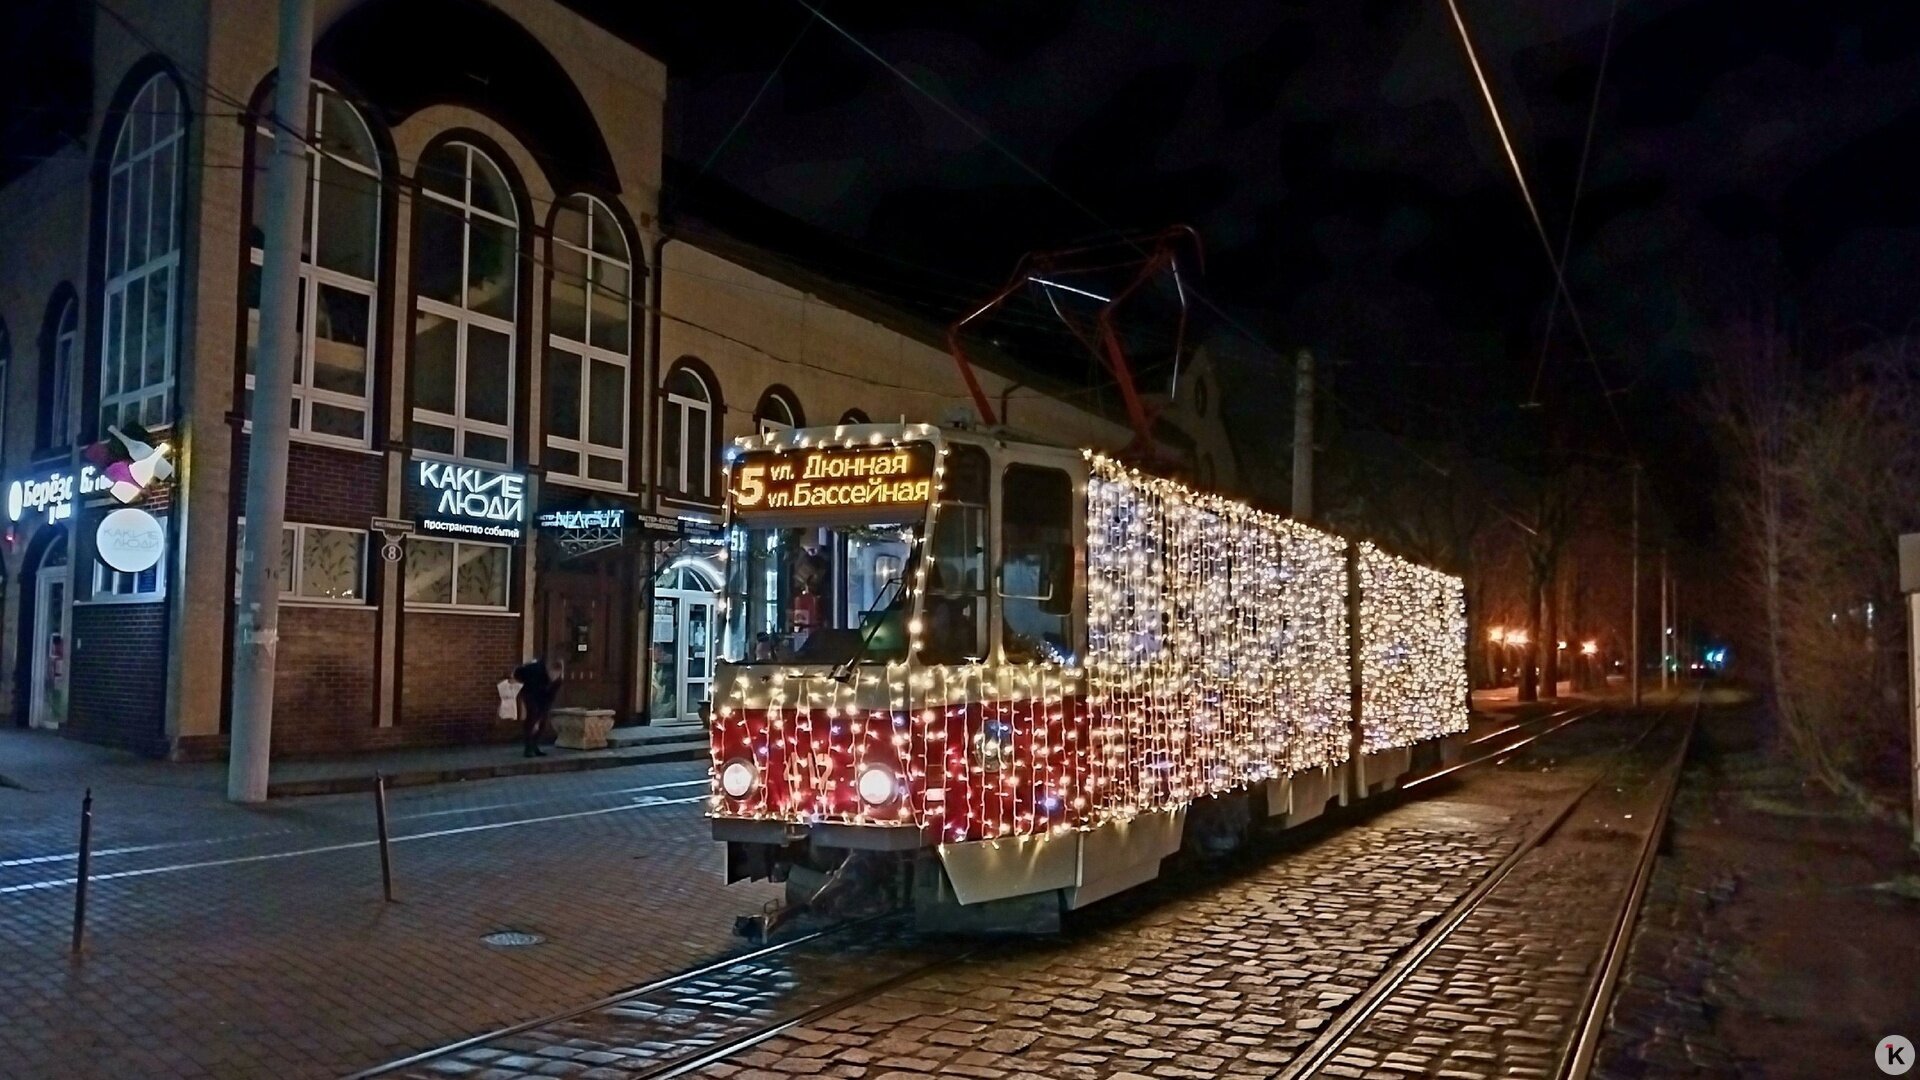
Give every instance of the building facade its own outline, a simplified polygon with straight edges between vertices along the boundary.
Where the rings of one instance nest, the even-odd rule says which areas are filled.
[[[551,0],[320,0],[317,15],[298,335],[291,422],[273,749],[283,755],[507,739],[493,684],[526,657],[547,657],[565,668],[564,703],[652,721],[698,720],[717,641],[719,459],[724,440],[756,430],[868,418],[944,422],[968,401],[932,330],[841,301],[831,284],[751,247],[660,222],[666,66]],[[0,190],[0,478],[10,490],[0,662],[16,722],[175,757],[215,756],[225,747],[246,466],[258,316],[260,209],[273,81],[274,26],[239,0],[150,1],[95,17],[92,114],[84,144],[40,162]],[[1030,389],[1012,372],[987,372],[988,391],[1011,403],[1011,425],[1092,446],[1119,447],[1130,433],[1098,412]],[[1203,401],[1209,373],[1197,365],[1162,416],[1202,473],[1229,480],[1232,457]],[[457,23],[459,48],[419,49]]]

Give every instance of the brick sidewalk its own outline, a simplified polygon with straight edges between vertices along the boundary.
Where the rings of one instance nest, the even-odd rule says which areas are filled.
[[[85,957],[73,963],[66,953],[71,911],[72,821],[66,793],[0,790],[0,1002],[0,1057],[7,1075],[79,1077],[332,1077],[410,1052],[560,1009],[733,950],[731,916],[771,898],[770,889],[724,888],[699,801],[703,766],[679,763],[559,777],[527,777],[395,794],[395,843],[398,904],[382,904],[377,853],[367,845],[371,813],[365,797],[325,797],[259,810],[231,806],[202,791],[120,785],[101,795],[97,851],[123,851],[96,861]],[[517,950],[486,947],[479,938],[503,928],[537,933],[545,943]],[[631,788],[682,785],[636,796]]]

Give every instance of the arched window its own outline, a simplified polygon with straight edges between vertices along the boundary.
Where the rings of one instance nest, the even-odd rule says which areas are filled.
[[[716,396],[705,378],[683,360],[675,365],[665,380],[661,430],[661,485],[665,495],[703,501],[711,500],[713,463],[717,455]]]
[[[423,155],[417,172],[422,197],[414,205],[419,217],[414,279],[417,293],[412,362],[413,446],[422,452],[500,465],[510,463],[517,300],[519,223],[516,208],[504,174],[486,154],[470,144],[450,141]]]
[[[303,220],[298,311],[300,352],[294,372],[290,429],[318,440],[366,445],[370,436],[371,345],[377,295],[381,165],[368,127],[353,106],[328,87],[314,83],[308,124],[314,146],[308,153],[308,179]],[[249,416],[258,342],[266,168],[272,152],[272,128],[262,125],[255,133],[252,181],[251,259],[245,284],[248,313],[246,360]]]
[[[545,465],[549,474],[625,486],[629,429],[632,260],[624,232],[605,203],[583,194],[561,200],[554,212],[548,319],[549,336],[545,372],[548,406]]]
[[[10,335],[4,321],[0,321],[0,465],[4,465],[7,407],[10,390],[10,383],[12,352]]]
[[[178,226],[186,120],[175,84],[166,74],[157,74],[146,83],[126,110],[110,161],[105,226],[105,286],[103,298],[100,413],[101,428],[128,422],[157,427],[171,422],[176,317],[180,254]],[[73,433],[56,432],[64,443]]]
[[[804,425],[802,413],[791,392],[782,387],[776,386],[769,389],[763,394],[755,411],[756,432],[764,434],[790,430]]]
[[[845,426],[871,424],[872,420],[860,409],[849,409],[841,416],[839,424]]]
[[[79,345],[78,302],[71,289],[63,287],[56,296],[43,339],[42,378],[39,423],[41,449],[67,448],[73,441],[71,418],[73,378],[76,370]]]

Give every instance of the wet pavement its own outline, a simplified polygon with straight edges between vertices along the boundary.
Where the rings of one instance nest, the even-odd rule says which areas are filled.
[[[1478,767],[1412,793],[1284,835],[1226,867],[1187,867],[1144,889],[1077,914],[1059,939],[993,945],[888,990],[833,1008],[834,1002],[955,946],[903,937],[877,938],[857,951],[817,944],[744,974],[745,984],[728,994],[726,977],[591,1011],[414,1067],[404,1075],[513,1080],[541,1075],[626,1080],[672,1072],[721,1040],[805,1016],[802,1023],[686,1075],[751,1080],[810,1075],[888,1080],[919,1076],[1103,1078],[1272,1077],[1278,1075],[1452,905],[1599,773],[1605,754],[1645,728],[1645,721],[1601,717],[1550,736],[1506,765]],[[1483,1076],[1513,1066],[1503,1058],[1479,1062],[1450,1043],[1447,1055],[1365,1068],[1360,1075],[1418,1075],[1445,1059]],[[1503,965],[1533,965],[1548,979],[1566,957],[1517,943]],[[1582,870],[1585,861],[1570,849],[1567,863]],[[1568,865],[1544,865],[1542,881]]]

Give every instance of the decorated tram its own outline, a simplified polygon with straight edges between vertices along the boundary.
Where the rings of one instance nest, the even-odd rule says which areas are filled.
[[[727,845],[727,878],[787,881],[792,912],[855,895],[909,897],[923,920],[965,928],[1046,927],[1067,912],[1152,879],[1181,848],[1229,848],[1259,826],[1290,826],[1393,785],[1468,723],[1464,595],[1458,578],[1093,454],[975,430],[917,425],[860,425],[779,432],[740,439],[729,451],[725,661],[716,671],[711,720],[713,836]],[[779,914],[742,921],[746,933],[767,933]]]

